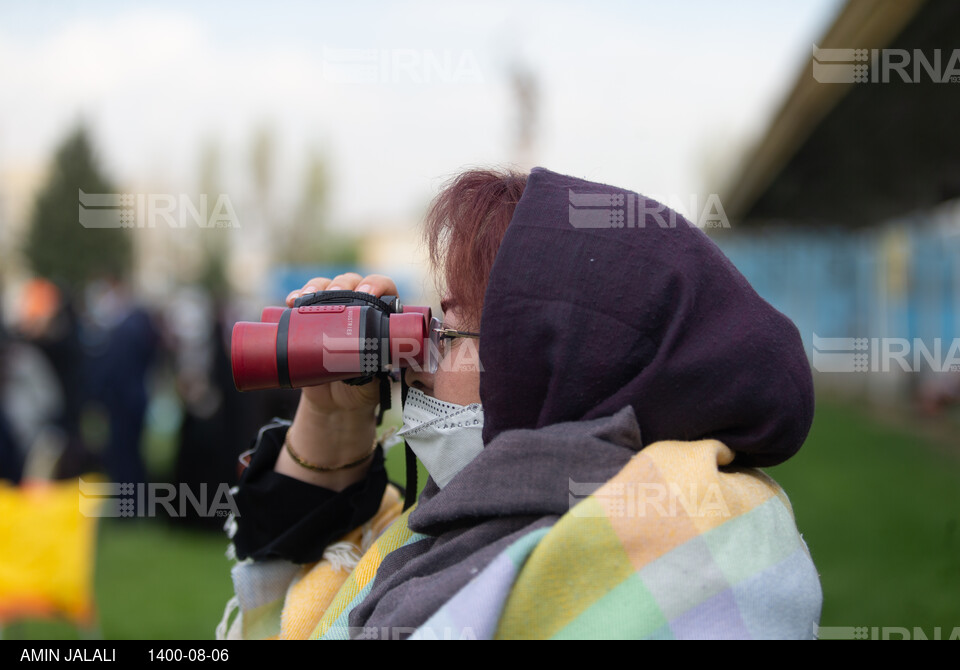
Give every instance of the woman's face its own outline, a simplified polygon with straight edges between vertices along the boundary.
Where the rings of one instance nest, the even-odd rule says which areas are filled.
[[[447,340],[444,346],[445,356],[440,360],[438,369],[435,375],[407,368],[405,378],[408,385],[419,389],[425,394],[443,401],[463,405],[481,402],[479,390],[480,373],[479,352],[479,340],[470,338],[455,338]],[[460,320],[459,310],[445,302],[443,304],[443,325],[447,328],[466,328]]]

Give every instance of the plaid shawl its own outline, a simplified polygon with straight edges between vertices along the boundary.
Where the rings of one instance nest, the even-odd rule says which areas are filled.
[[[639,432],[630,407],[606,419],[557,425],[533,431],[505,431],[449,485],[403,516],[395,491],[388,491],[378,517],[328,549],[322,561],[303,567],[279,561],[237,564],[233,572],[240,614],[227,631],[230,607],[218,635],[251,638],[377,639],[600,638],[812,638],[819,618],[822,597],[818,575],[796,527],[788,499],[776,483],[759,470],[732,467],[734,452],[715,439],[690,442],[662,441],[639,450]],[[612,476],[593,480],[591,463],[564,458],[571,452],[591,454],[602,445],[625,456]],[[561,458],[539,473],[515,467],[518,447],[536,464],[548,447]],[[476,480],[480,472],[491,473],[490,486],[480,497],[458,493],[454,483],[466,477],[472,491],[485,491]],[[510,466],[526,487],[511,496],[498,496],[499,487],[517,487],[506,471]],[[549,514],[562,497],[564,510]],[[504,512],[507,498],[514,514]]]

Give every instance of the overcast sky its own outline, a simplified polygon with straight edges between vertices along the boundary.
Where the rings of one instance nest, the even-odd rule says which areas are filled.
[[[649,2],[318,2],[0,3],[0,170],[40,165],[79,117],[91,126],[103,165],[120,184],[153,184],[176,190],[197,190],[200,147],[214,141],[223,148],[226,193],[239,200],[249,185],[249,150],[254,127],[270,125],[278,140],[276,165],[279,199],[291,199],[299,188],[308,149],[324,152],[333,178],[332,212],[341,226],[417,217],[441,180],[464,166],[507,163],[517,157],[513,141],[518,110],[508,74],[513,62],[535,73],[540,97],[534,162],[554,170],[622,186],[668,200],[710,189],[705,164],[725,164],[732,151],[762,131],[840,6],[840,1],[772,2],[768,0]]]

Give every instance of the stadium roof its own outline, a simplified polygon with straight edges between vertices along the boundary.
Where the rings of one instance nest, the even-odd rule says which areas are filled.
[[[760,142],[748,154],[721,196],[729,218],[746,225],[783,220],[808,225],[838,224],[857,225],[874,224],[960,196],[960,3],[950,0],[851,0],[843,7],[829,29],[811,49],[811,57]],[[836,49],[844,51],[815,53],[819,49]]]

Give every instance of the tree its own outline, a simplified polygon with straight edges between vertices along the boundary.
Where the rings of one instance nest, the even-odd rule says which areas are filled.
[[[79,223],[79,190],[89,194],[112,194],[118,191],[100,171],[96,163],[86,129],[81,126],[72,132],[57,150],[48,182],[37,196],[24,247],[24,253],[34,273],[61,283],[79,288],[89,280],[102,277],[122,278],[130,271],[132,260],[132,242],[128,230],[121,228],[86,228]]]
[[[230,293],[228,274],[230,251],[228,231],[233,230],[211,227],[196,231],[200,236],[202,250],[201,266],[196,280],[204,289],[217,298],[223,298]],[[201,150],[199,177],[201,192],[207,195],[207,211],[204,212],[205,220],[211,220],[217,196],[220,192],[221,152],[217,143],[210,141]]]
[[[356,265],[358,258],[357,241],[355,237],[336,233],[328,228],[328,198],[330,190],[330,175],[326,160],[320,152],[314,150],[309,152],[303,182],[303,189],[298,203],[286,228],[283,239],[278,245],[278,256],[284,262],[302,265],[308,265],[317,263],[348,266]]]

